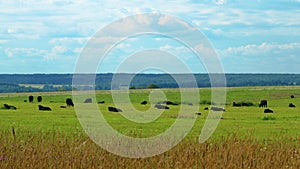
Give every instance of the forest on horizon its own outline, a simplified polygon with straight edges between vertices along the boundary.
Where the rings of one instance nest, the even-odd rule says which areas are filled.
[[[93,87],[84,85],[79,89],[92,90],[94,89],[99,90],[121,89],[128,88],[133,89],[156,88],[178,88],[178,84],[174,78],[179,79],[184,82],[183,86],[188,88],[193,86],[193,81],[187,77],[191,74],[135,74],[116,74],[117,76],[111,73],[107,73],[105,74],[97,74],[95,80],[95,86]],[[0,93],[30,92],[40,92],[63,91],[79,90],[72,86],[73,78],[73,74],[0,74]],[[256,86],[289,86],[300,85],[300,74],[225,74],[227,87]],[[208,74],[194,74],[195,80],[196,78],[197,87],[201,88],[210,87],[211,85]],[[112,83],[113,77],[118,77],[119,79],[133,78],[130,85],[125,85],[120,81]],[[89,77],[89,74],[84,75]],[[222,75],[220,74],[212,74],[215,75]]]

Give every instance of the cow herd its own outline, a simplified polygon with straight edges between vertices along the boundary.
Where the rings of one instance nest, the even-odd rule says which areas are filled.
[[[259,104],[259,107],[265,107],[264,112],[265,113],[273,113],[274,111],[266,107],[268,107],[268,101],[266,100],[261,100]],[[240,103],[233,102],[232,106],[235,107],[249,106],[253,106],[255,104],[251,103],[245,104],[244,102]],[[289,103],[288,107],[295,108],[296,106],[295,104],[291,103]],[[290,96],[291,100],[292,99],[296,97],[293,95]]]
[[[66,106],[63,105],[59,107],[61,108],[74,107],[74,104],[71,98],[67,98],[65,102],[66,104]],[[50,107],[41,105],[39,103],[38,108],[38,110],[41,111],[51,111],[52,109]],[[12,105],[4,104],[4,109],[8,109],[15,110],[18,108]],[[122,112],[122,110],[114,107],[108,107],[108,110],[112,112]],[[24,100],[24,102],[34,103],[34,96],[28,96],[28,100]],[[92,99],[90,98],[86,98],[83,103],[92,103]],[[37,102],[42,102],[42,96],[37,96]],[[97,103],[100,104],[106,103],[103,101],[101,101]],[[54,101],[50,101],[50,103],[54,103]],[[146,103],[147,105],[147,102]]]
[[[66,105],[68,106],[60,106],[60,108],[62,108],[73,107],[74,105],[74,104],[71,98],[67,98],[66,101]],[[50,107],[41,105],[38,105],[38,110],[41,111],[51,111],[52,109]],[[4,109],[8,109],[15,110],[18,108],[12,105],[4,104],[3,103]],[[34,101],[34,96],[28,96],[28,100],[24,100],[24,102],[26,102],[33,103]],[[37,96],[37,101],[38,103],[42,102],[43,99],[42,96]],[[53,101],[49,101],[52,102],[53,104]]]
[[[159,102],[154,105],[154,108],[159,109],[170,109],[170,107],[166,105],[170,105],[177,106],[178,104],[171,101],[161,101],[163,102]],[[114,107],[108,107],[108,111],[113,112],[122,112],[122,110],[118,108]],[[145,100],[139,103],[142,105],[147,105],[148,103],[148,101],[145,101]]]
[[[247,107],[255,105],[251,102],[240,102],[236,103],[238,102],[233,102],[232,106],[235,107]]]
[[[162,102],[157,102],[154,106],[154,108],[159,109],[170,109],[169,105],[176,106],[180,104],[176,103],[175,103],[171,101],[160,101]],[[263,113],[273,113],[274,111],[268,108],[268,101],[266,100],[261,100],[259,103],[258,107],[260,107],[265,108]],[[251,102],[233,102],[232,105],[234,107],[246,107],[253,106],[255,105]],[[67,98],[65,102],[67,106],[60,106],[60,108],[74,107],[74,104],[71,98]],[[50,111],[53,110],[49,107],[41,105],[38,105],[38,110],[43,111]],[[2,104],[4,109],[16,110],[18,108],[15,106],[6,104]],[[108,107],[108,111],[113,112],[122,112],[122,110],[118,108],[114,107]],[[217,111],[225,111],[225,109],[214,106],[213,105],[210,109],[210,110]],[[30,96],[29,95],[28,99],[29,104],[34,102],[34,96]],[[83,103],[92,103],[92,99],[90,98],[86,98]],[[37,96],[37,102],[41,103],[43,99],[42,96]],[[295,104],[291,103],[289,103],[288,107],[295,108],[296,106]],[[146,105],[149,103],[148,102],[144,100],[145,101],[140,102],[141,105]],[[105,101],[101,101],[97,104],[101,104],[105,103]],[[290,97],[291,99],[296,98],[294,97],[296,96],[292,95]],[[205,106],[204,110],[209,110],[209,108]],[[201,113],[197,111],[196,115],[201,115]],[[191,103],[187,104],[190,105],[194,105]],[[24,102],[27,102],[27,100],[24,100]]]

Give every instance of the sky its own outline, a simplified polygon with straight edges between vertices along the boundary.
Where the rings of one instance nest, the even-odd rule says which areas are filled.
[[[0,74],[27,73],[74,73],[78,65],[83,52],[97,33],[116,21],[133,15],[150,14],[162,14],[176,17],[200,31],[209,42],[211,48],[216,52],[224,72],[229,73],[300,73],[300,0],[254,0],[250,1],[240,0],[205,0],[199,1],[195,0],[167,1],[158,0],[146,1],[84,0],[0,0]],[[127,72],[138,71],[132,68],[146,60],[153,64],[143,70],[137,70],[143,72],[160,71],[164,73],[164,69],[160,70],[159,65],[165,65],[165,69],[171,72],[182,72],[180,61],[193,73],[205,73],[209,71],[201,58],[193,53],[190,48],[186,46],[181,42],[168,37],[157,35],[143,35],[128,37],[117,44],[112,49],[108,51],[104,59],[100,62],[96,71],[100,73],[117,72],[118,66],[122,67],[121,71]],[[115,30],[107,31],[105,37],[110,37],[121,30],[141,31],[129,22]],[[154,49],[163,51],[151,53],[142,51]],[[142,23],[148,22],[150,18],[139,18]],[[172,60],[168,54],[176,55],[177,60]],[[206,47],[198,50],[206,51]],[[155,26],[162,26],[155,22]]]

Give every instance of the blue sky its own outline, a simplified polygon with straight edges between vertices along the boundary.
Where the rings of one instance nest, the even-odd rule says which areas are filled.
[[[194,26],[203,33],[214,47],[219,56],[225,72],[232,73],[300,73],[300,0],[255,0],[251,1],[239,0],[208,0],[198,1],[194,0],[170,1],[153,0],[149,1],[121,1],[107,0],[103,1],[87,0],[25,0],[0,0],[0,73],[72,73],[75,69],[78,57],[90,38],[103,27],[121,18],[132,15],[147,13],[158,13],[167,14],[178,17]],[[196,57],[179,43],[166,38],[155,36],[142,36],[128,39],[115,47],[99,68],[98,72],[115,72],[115,68],[124,58],[132,56],[133,52],[149,48],[161,49],[177,56],[194,72],[205,72],[205,68]],[[173,67],[172,62],[168,66]],[[132,64],[140,64],[137,62]]]

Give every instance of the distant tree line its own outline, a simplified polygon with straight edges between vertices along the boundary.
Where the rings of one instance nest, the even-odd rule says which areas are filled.
[[[80,75],[83,85],[76,88],[72,88],[73,74],[4,74],[0,75],[0,93],[15,92],[44,92],[58,91],[83,90],[103,90],[118,89],[126,87],[126,84],[129,89],[152,88],[162,88],[195,87],[193,80],[189,78],[189,74],[175,74],[171,75],[167,74],[139,74],[135,75],[131,74],[117,74],[120,78],[116,81],[112,81],[114,74],[108,73],[106,74],[97,74],[95,80],[95,86],[87,85],[84,83],[86,75]],[[248,86],[285,86],[300,85],[300,74],[226,74],[227,87]],[[197,87],[211,87],[210,79],[208,74],[194,74]],[[121,80],[129,77],[134,77],[129,85],[126,82]],[[30,84],[34,85],[41,85],[44,87],[38,88],[30,86]],[[176,80],[182,83],[177,84]],[[29,84],[25,86],[19,84]],[[217,76],[221,74],[213,74]]]
[[[46,92],[63,91],[70,91],[72,90],[72,86],[70,85],[64,85],[59,87],[55,87],[52,85],[44,85],[44,87],[40,88],[29,86],[22,86],[14,84],[0,84],[0,93],[14,93],[31,92]]]

